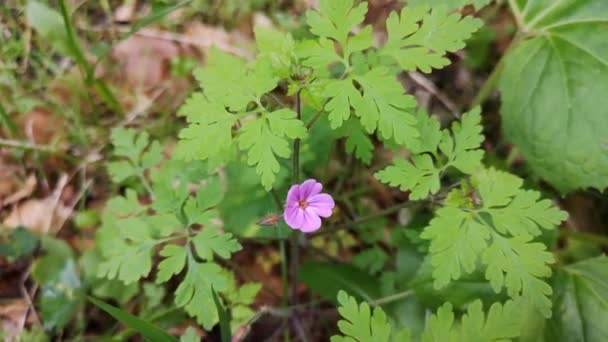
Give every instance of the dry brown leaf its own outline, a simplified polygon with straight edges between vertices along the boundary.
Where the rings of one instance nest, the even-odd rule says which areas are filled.
[[[1,204],[1,199],[11,195],[13,193],[19,189],[20,185],[20,175],[21,167],[17,165],[10,161],[8,157],[3,153],[7,150],[0,150],[0,202]]]
[[[56,232],[60,228],[70,215],[72,210],[64,205],[60,200],[61,195],[67,182],[67,176],[63,175],[59,181],[56,188],[50,196],[42,199],[29,199],[19,204],[14,206],[8,217],[4,220],[3,225],[11,228],[15,228],[22,226],[37,232],[42,233]]]
[[[247,36],[238,31],[227,32],[223,28],[208,26],[198,22],[193,22],[187,26],[184,32],[183,37],[180,41],[189,44],[205,49],[215,46],[221,50],[246,58],[250,58],[253,56],[253,52],[237,47],[248,44],[250,40]]]
[[[22,299],[19,299],[8,302],[2,302],[0,305],[0,330],[4,333],[4,342],[15,342],[19,340],[19,337],[23,329],[27,317],[28,305],[26,301]]]
[[[69,217],[71,210],[59,204],[55,209],[53,200],[49,198],[44,199],[29,199],[14,207],[8,217],[4,220],[3,224],[8,227],[15,228],[22,226],[40,233],[47,233],[52,230]]]
[[[148,29],[140,31],[140,33],[132,36],[118,44],[114,49],[112,53],[113,58],[118,64],[127,84],[134,87],[149,87],[156,86],[161,82],[169,78],[169,69],[171,60],[179,55],[179,48],[172,42],[165,39],[155,38],[147,35],[154,35],[155,30]]]
[[[36,108],[31,111],[23,115],[18,116],[16,120],[18,126],[33,144],[47,145],[59,138],[59,134],[66,131],[64,129],[65,122],[61,117],[54,115],[49,111],[43,108]]]
[[[37,185],[37,181],[35,175],[31,174],[20,189],[8,196],[3,200],[0,196],[0,208],[17,202],[30,196],[34,191]]]
[[[130,22],[133,18],[133,17],[137,3],[137,1],[135,0],[127,0],[115,10],[114,16],[114,20],[118,22],[123,22],[121,23]]]

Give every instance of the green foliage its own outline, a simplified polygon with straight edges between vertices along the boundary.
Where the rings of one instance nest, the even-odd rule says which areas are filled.
[[[417,116],[418,128],[422,135],[420,144],[411,150],[418,154],[412,155],[412,161],[396,159],[394,164],[375,174],[377,179],[392,186],[398,186],[403,191],[411,190],[410,198],[415,200],[424,198],[431,194],[436,194],[440,189],[440,178],[443,172],[449,167],[453,167],[466,174],[471,174],[480,168],[483,155],[480,145],[483,140],[480,109],[476,108],[462,116],[462,121],[452,124],[452,135],[446,130],[441,131],[437,120],[420,111]]]
[[[262,283],[247,283],[237,286],[236,281],[234,277],[230,277],[227,290],[225,294],[225,298],[230,307],[230,319],[231,317],[230,326],[232,331],[236,331],[240,326],[247,324],[251,318],[255,316],[256,313],[250,308],[262,287]]]
[[[375,274],[382,270],[388,260],[389,256],[382,248],[378,247],[373,247],[364,250],[354,256],[352,261],[354,265],[362,269],[367,271],[371,274]]]
[[[180,196],[172,196],[181,198],[181,203],[168,203],[164,206],[153,203],[150,207],[154,208],[157,213],[150,215],[147,208],[137,203],[133,192],[128,192],[126,197],[117,197],[111,201],[131,204],[115,205],[109,202],[107,211],[104,215],[102,228],[98,233],[97,241],[105,261],[99,265],[99,275],[111,279],[118,279],[128,284],[148,275],[152,267],[151,259],[156,246],[165,244],[158,254],[164,259],[159,263],[156,283],[164,283],[186,268],[186,274],[176,291],[175,303],[197,319],[205,328],[210,329],[217,321],[217,315],[211,292],[212,287],[219,292],[226,291],[226,277],[221,268],[213,262],[214,254],[226,258],[241,248],[231,234],[222,234],[210,222],[212,218],[217,217],[217,212],[211,208],[217,204],[221,189],[216,181],[211,179],[197,193],[196,197]],[[205,225],[200,232],[192,234],[187,232],[195,225]],[[188,241],[187,245],[164,243],[171,241],[184,238]],[[198,262],[190,249],[190,243],[199,257],[207,262]],[[184,209],[176,212],[175,207]],[[121,208],[118,212],[111,208]]]
[[[477,300],[468,305],[467,311],[461,318],[459,323],[455,322],[453,306],[449,303],[442,305],[437,312],[429,317],[421,338],[423,342],[468,341],[509,341],[519,336],[523,318],[520,314],[521,309],[519,299],[510,300],[503,304],[499,303],[493,303],[486,315],[482,308],[482,302]],[[338,310],[342,318],[338,323],[338,327],[343,336],[333,336],[331,342],[348,341],[368,342],[385,341],[394,341],[405,342],[411,340],[409,329],[397,330],[394,325],[390,322],[382,309],[378,306],[372,311],[366,302],[358,304],[356,300],[343,291],[339,291],[338,300],[340,306]]]
[[[472,17],[466,17],[462,18],[460,14],[456,13],[449,14],[447,6],[435,6],[431,11],[425,6],[413,7],[409,6],[404,8],[399,15],[394,11],[387,20],[388,41],[385,46],[381,49],[379,53],[392,57],[404,70],[411,71],[418,69],[427,73],[434,69],[445,67],[451,62],[445,56],[447,52],[454,52],[465,47],[464,42],[482,25],[481,21]]]
[[[111,133],[115,160],[107,165],[114,183],[136,176],[149,193],[144,199],[130,186],[108,202],[96,234],[98,260],[81,260],[89,267],[85,282],[99,288],[92,293],[124,303],[138,291],[141,279],[148,279],[143,294],[146,302],[138,310],[143,317],[164,305],[165,283],[173,284],[175,304],[209,331],[218,323],[224,340],[257,316],[251,307],[262,285],[249,283],[237,287],[237,279],[217,259],[228,259],[242,247],[233,235],[282,239],[292,233],[283,222],[271,229],[253,224],[262,218],[279,212],[268,191],[285,189],[291,165],[294,141],[302,140],[301,160],[312,161],[302,172],[317,171],[318,162],[327,162],[336,138],[344,138],[345,151],[368,165],[381,144],[411,152],[411,158],[397,159],[374,176],[382,182],[410,192],[410,200],[432,199],[423,208],[434,210],[433,219],[422,219],[423,224],[403,223],[407,228],[387,239],[383,220],[373,222],[357,236],[365,243],[352,258],[353,266],[309,261],[299,267],[298,279],[324,299],[338,302],[341,319],[338,325],[341,335],[332,337],[332,341],[406,341],[420,337],[422,341],[506,341],[520,337],[524,311],[557,316],[561,321],[574,299],[586,315],[601,315],[606,309],[598,294],[605,290],[595,261],[558,270],[564,288],[554,294],[548,282],[554,257],[542,241],[543,233],[553,231],[568,216],[535,191],[525,190],[521,178],[481,165],[484,158],[481,109],[474,108],[443,130],[438,119],[417,108],[415,98],[405,93],[399,77],[402,71],[432,72],[449,64],[448,54],[463,48],[465,41],[481,26],[481,20],[451,10],[471,3],[479,8],[490,1],[428,0],[434,7],[412,6],[390,14],[386,22],[387,42],[376,48],[372,27],[363,25],[368,5],[366,1],[320,0],[318,10],[307,11],[308,40],[296,41],[291,34],[260,27],[255,29],[257,55],[251,62],[213,48],[208,52],[205,66],[193,72],[200,88],[189,97],[178,112],[187,122],[170,160],[165,160],[159,143],[131,129],[116,129]],[[566,15],[550,6],[544,10],[534,7],[547,1],[532,1],[524,21],[532,29],[548,29],[548,37],[534,37],[520,46],[551,45],[556,56],[573,53],[564,48],[571,28],[561,18]],[[513,61],[507,61],[505,109],[523,105],[511,97],[521,96],[517,81],[507,84]],[[514,51],[525,77],[543,78],[541,67],[526,68],[525,52]],[[598,42],[592,41],[587,56],[603,72]],[[436,313],[410,328],[411,314],[437,309]],[[556,64],[564,74],[576,65],[572,59],[558,60]],[[367,204],[351,200],[344,196],[345,207],[356,212]],[[539,143],[547,143],[549,135],[557,133],[558,124],[549,124]],[[581,323],[568,328],[584,336],[591,333]],[[542,57],[543,49],[534,47],[528,55],[529,61]],[[442,191],[442,176],[459,182]],[[199,340],[194,330],[188,330],[181,340]],[[561,104],[570,112],[581,96]],[[574,18],[588,20],[590,13],[574,11]],[[562,79],[565,99],[573,86]],[[540,107],[526,97],[529,110]],[[387,305],[396,296],[405,302]],[[387,252],[398,251],[395,261]],[[546,61],[547,67],[555,67],[555,61]],[[332,179],[334,170],[329,169],[327,179]],[[603,122],[592,117],[599,128]],[[551,307],[553,298],[560,307]]]
[[[287,158],[291,156],[291,152],[287,138],[293,139],[306,137],[306,130],[302,122],[296,118],[296,113],[288,109],[282,109],[271,113],[262,119],[250,121],[245,124],[242,129],[242,134],[240,138],[240,147],[248,150],[248,159],[247,161],[249,165],[257,165],[256,170],[258,174],[261,178],[262,184],[267,190],[271,188],[279,171],[280,167],[277,157]]]
[[[71,49],[68,38],[68,34],[65,28],[61,14],[44,3],[39,1],[31,0],[27,1],[26,16],[29,24],[55,49],[59,52],[66,55],[71,55]]]
[[[522,323],[522,317],[520,313],[521,308],[518,300],[509,300],[505,304],[495,303],[491,306],[487,314],[484,314],[481,301],[477,300],[468,306],[468,310],[461,318],[460,324],[456,324],[454,317],[453,309],[451,304],[447,303],[442,306],[438,309],[436,314],[431,316],[422,337],[422,341],[427,342],[438,341],[509,341],[519,336]]]
[[[200,342],[200,338],[197,333],[195,329],[191,327],[188,327],[180,338],[180,342]]]
[[[263,59],[269,59],[272,66],[272,69],[279,78],[286,78],[290,77],[297,62],[297,56],[295,53],[295,42],[292,36],[288,33],[284,33],[259,26],[255,28],[255,35],[256,43],[259,53],[258,58]]]
[[[0,231],[0,257],[4,257],[10,260],[15,260],[33,253],[38,244],[38,238],[32,234],[29,230],[23,227],[19,227],[9,231]],[[6,234],[6,236],[2,236]]]
[[[555,280],[555,287],[553,317],[548,323],[545,336],[546,340],[559,341],[602,341],[608,339],[608,328],[604,322],[608,314],[608,274],[608,259],[605,255],[583,261],[564,267],[563,271],[559,272]]]
[[[107,164],[109,174],[115,183],[119,183],[134,175],[143,179],[145,170],[157,165],[162,160],[162,150],[158,141],[154,141],[150,143],[148,133],[144,132],[138,133],[133,129],[116,128],[112,130],[111,139],[114,149],[112,154],[116,157],[120,157],[121,161],[114,161]]]
[[[353,0],[337,0],[335,1],[320,1],[320,12],[312,11],[307,12],[307,22],[311,28],[311,32],[317,36],[331,38],[335,40],[345,47],[347,40],[349,34],[354,27],[362,22],[367,12],[367,3],[363,2],[353,8]]]
[[[50,237],[42,237],[42,248],[45,255],[34,262],[32,266],[32,277],[40,287],[40,292],[39,301],[40,309],[39,313],[44,323],[45,330],[61,330],[67,325],[82,304],[84,296],[84,287],[78,271],[71,247],[64,242]]]
[[[194,93],[180,109],[180,115],[186,116],[190,126],[180,131],[180,140],[176,152],[179,157],[188,160],[196,159],[208,160],[215,165],[223,164],[229,160],[232,150],[238,146],[232,144],[237,141],[240,149],[248,153],[247,163],[255,167],[263,185],[268,190],[272,188],[280,168],[278,158],[288,158],[291,154],[288,139],[304,138],[307,133],[303,123],[297,119],[295,112],[285,108],[277,110],[267,109],[261,98],[276,87],[278,80],[273,74],[271,66],[276,62],[273,58],[262,59],[250,66],[240,59],[213,48],[206,68],[195,71],[195,75],[204,91]],[[237,133],[233,132],[233,125],[241,120],[245,122]],[[236,141],[233,134],[238,135]]]
[[[339,330],[345,336],[332,336],[331,341],[334,342],[368,342],[409,341],[409,333],[406,331],[392,332],[391,326],[384,311],[378,307],[372,311],[367,303],[358,304],[355,298],[350,296],[345,291],[339,291],[337,298],[339,305],[338,310],[342,318],[338,323]],[[391,340],[391,333],[393,337]]]
[[[503,127],[507,138],[516,144],[534,172],[563,192],[570,192],[577,189],[591,187],[602,190],[608,187],[608,146],[605,133],[608,129],[608,117],[605,113],[608,100],[605,95],[608,91],[608,51],[604,48],[602,36],[608,34],[605,20],[608,15],[608,3],[589,0],[585,0],[574,3],[565,0],[515,1],[514,14],[521,18],[522,27],[528,39],[519,41],[505,58],[499,86],[502,96]]]
[[[272,92],[280,91],[279,82],[286,81],[289,95],[300,94],[314,107],[326,111],[332,130],[340,129],[340,135],[346,136],[346,150],[368,165],[371,161],[373,145],[369,135],[377,133],[382,140],[403,146],[417,147],[420,137],[413,111],[416,105],[414,97],[405,94],[396,76],[398,63],[408,70],[419,68],[425,71],[447,65],[448,61],[444,55],[462,48],[466,39],[478,28],[480,22],[476,19],[448,13],[444,7],[430,12],[427,8],[403,11],[401,19],[394,13],[388,21],[389,41],[382,49],[374,49],[372,26],[365,26],[356,33],[351,32],[364,21],[367,10],[367,2],[356,4],[351,0],[325,0],[319,2],[319,9],[307,11],[306,21],[316,38],[298,42],[289,34],[259,27],[255,31],[258,54],[256,59],[249,64],[237,57],[212,49],[205,67],[193,72],[203,90],[193,94],[181,108],[180,115],[187,117],[189,126],[181,131],[176,154],[184,160],[208,160],[212,166],[219,166],[238,158],[236,151],[245,151],[247,164],[255,168],[265,189],[269,190],[274,187],[281,168],[281,159],[291,157],[290,141],[307,137],[307,129],[292,110],[285,108]]]
[[[189,167],[185,167],[181,161],[169,160],[152,174],[153,183],[151,187],[156,197],[150,205],[140,203],[134,190],[127,189],[125,195],[112,198],[102,216],[102,227],[97,232],[97,245],[103,259],[98,266],[98,275],[112,280],[116,279],[128,285],[148,276],[152,270],[152,259],[157,250],[161,258],[156,275],[156,283],[162,284],[185,270],[185,274],[175,293],[175,304],[197,319],[208,330],[219,321],[212,295],[212,288],[222,294],[227,291],[228,273],[214,262],[214,256],[228,258],[242,247],[230,233],[222,233],[216,223],[219,213],[215,208],[224,196],[218,177],[207,176],[203,180],[200,168],[205,166],[191,162]],[[142,148],[118,150],[121,155],[134,159],[141,155]],[[147,138],[136,138],[135,146],[148,146]],[[198,183],[195,194],[191,195],[191,187]],[[130,134],[127,141],[133,141]],[[143,143],[136,142],[143,139]]]
[[[346,138],[345,145],[346,152],[350,153],[365,164],[371,164],[374,147],[373,143],[365,130],[357,120],[350,118],[338,130],[340,135]]]
[[[370,275],[366,272],[346,264],[338,264],[309,261],[302,264],[299,270],[298,277],[309,288],[323,298],[330,301],[335,301],[338,293],[341,289],[347,291],[359,300],[371,301],[381,296],[379,279]]]
[[[133,329],[143,336],[146,340],[164,342],[173,342],[177,341],[175,338],[168,334],[163,330],[146,321],[120,309],[94,298],[90,297],[88,299],[94,304],[109,314],[117,320]]]
[[[552,206],[550,200],[539,200],[540,196],[538,192],[521,189],[522,180],[512,175],[492,169],[477,172],[472,179],[474,189],[469,196],[478,197],[480,202],[448,196],[443,208],[437,209],[435,217],[420,236],[431,241],[430,250],[434,271],[435,287],[440,288],[446,285],[453,279],[458,279],[464,274],[473,272],[481,263],[485,268],[485,276],[497,293],[506,287],[508,295],[514,298],[521,296],[548,317],[551,313],[551,287],[542,279],[551,275],[551,269],[547,266],[554,261],[553,256],[542,243],[532,241],[542,233],[541,229],[550,230],[567,218],[567,214]]]
[[[206,330],[210,330],[219,320],[219,318],[215,303],[213,299],[212,289],[222,293],[227,290],[227,279],[219,265],[207,262],[202,263],[195,261],[193,256],[189,254],[187,260],[187,272],[185,277],[178,287],[175,293],[175,302],[177,306],[182,307],[202,325]]]

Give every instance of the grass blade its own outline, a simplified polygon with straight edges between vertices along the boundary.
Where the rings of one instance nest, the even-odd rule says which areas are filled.
[[[133,315],[109,304],[91,297],[87,297],[91,302],[109,314],[114,318],[134,330],[141,334],[144,339],[148,341],[159,342],[177,342],[178,340],[165,332],[165,331],[152,324]]]

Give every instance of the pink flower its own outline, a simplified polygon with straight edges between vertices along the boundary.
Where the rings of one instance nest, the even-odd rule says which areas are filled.
[[[309,179],[300,184],[293,185],[288,192],[286,208],[283,215],[286,223],[292,228],[306,233],[315,231],[319,229],[321,225],[321,217],[326,218],[330,216],[335,205],[333,198],[329,194],[321,193],[322,188],[322,184],[313,179]]]

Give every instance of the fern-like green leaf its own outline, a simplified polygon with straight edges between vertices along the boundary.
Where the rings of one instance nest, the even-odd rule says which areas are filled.
[[[308,11],[306,15],[307,22],[310,27],[312,33],[321,37],[332,38],[345,47],[347,38],[352,29],[363,21],[367,12],[367,2],[362,2],[357,6],[353,8],[353,0],[321,0],[319,3],[319,12],[315,11]]]
[[[270,113],[265,117],[247,122],[243,127],[239,142],[240,147],[248,151],[248,164],[256,167],[256,171],[261,178],[262,184],[267,190],[271,189],[277,174],[280,168],[278,157],[287,158],[291,156],[291,151],[290,146],[286,138],[303,138],[307,135],[305,128],[300,120],[295,119],[295,112],[284,109],[276,112]]]
[[[446,285],[453,279],[458,279],[465,273],[472,273],[480,263],[485,267],[485,276],[497,293],[505,289],[510,296],[515,298],[520,296],[547,316],[551,315],[551,288],[544,279],[551,275],[551,270],[548,265],[554,261],[553,256],[542,243],[532,241],[533,237],[539,235],[542,229],[554,229],[559,223],[567,218],[566,213],[554,207],[546,200],[539,200],[540,193],[521,189],[522,180],[504,172],[488,169],[479,172],[473,176],[472,182],[474,189],[455,189],[446,201],[446,207],[439,209],[436,216],[422,234],[421,238],[430,240],[431,261],[434,268],[435,287],[440,288]],[[467,197],[477,197],[477,200],[467,200]]]
[[[345,336],[332,336],[331,342],[351,342],[355,341],[362,342],[388,342],[391,334],[391,327],[385,314],[381,308],[377,308],[372,311],[367,303],[358,304],[354,297],[349,296],[345,291],[338,292],[338,302],[340,306],[338,310],[342,318],[338,323],[339,330]]]
[[[156,283],[161,283],[165,282],[170,279],[173,275],[181,272],[184,267],[186,262],[187,250],[183,246],[179,246],[170,244],[165,246],[160,252],[159,255],[165,258],[158,264],[158,271],[156,279]]]
[[[410,197],[415,200],[424,198],[438,192],[440,188],[440,178],[443,171],[450,167],[456,168],[464,173],[471,174],[481,168],[481,160],[483,156],[483,150],[479,147],[483,140],[480,109],[476,108],[462,116],[462,120],[453,124],[450,132],[446,130],[440,131],[438,121],[422,112],[417,113],[417,127],[422,136],[420,141],[411,149],[419,154],[413,155],[411,161],[397,159],[391,165],[375,174],[376,178],[382,182],[394,186],[399,186],[402,191],[411,191]]]
[[[213,263],[197,263],[192,256],[188,256],[187,272],[185,277],[176,290],[175,295],[175,304],[180,307],[183,307],[187,313],[195,317],[199,323],[207,330],[211,329],[219,320],[218,314],[215,308],[215,303],[213,299],[212,288],[218,292],[222,292],[226,290],[228,285],[227,278],[218,265]]]
[[[231,233],[220,234],[216,228],[205,228],[192,239],[192,242],[199,257],[205,260],[209,261],[213,260],[213,253],[225,259],[229,258],[231,254],[241,249],[241,245],[233,238]]]
[[[521,313],[521,300],[518,298],[514,300],[509,300],[503,304],[495,303],[490,307],[487,315],[484,315],[481,301],[477,300],[468,306],[467,313],[461,317],[460,333],[456,341],[509,341],[518,337],[520,333],[524,316]]]
[[[462,17],[457,13],[450,14],[445,6],[434,7],[430,12],[426,6],[412,7],[403,8],[399,16],[396,12],[391,13],[387,21],[388,40],[385,46],[381,49],[379,53],[392,57],[404,70],[411,71],[418,69],[427,73],[434,69],[439,69],[449,64],[449,60],[444,56],[448,52],[454,52],[464,47],[464,41],[470,37],[482,24],[480,20],[470,17]]]
[[[111,141],[114,148],[113,153],[114,157],[121,157],[122,160],[108,162],[108,170],[111,177],[114,182],[118,183],[132,176],[144,177],[145,170],[151,168],[159,163],[162,158],[162,151],[158,141],[149,142],[149,134],[145,132],[137,133],[134,129],[114,128],[111,134]]]
[[[473,272],[476,268],[480,255],[487,247],[487,241],[491,234],[487,227],[474,220],[471,214],[456,208],[444,207],[436,210],[436,215],[420,236],[423,239],[431,240],[429,251],[432,255],[431,262],[433,266],[433,275],[435,288],[440,288],[446,285],[453,279],[459,279],[462,275]]]

